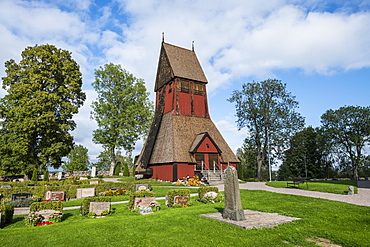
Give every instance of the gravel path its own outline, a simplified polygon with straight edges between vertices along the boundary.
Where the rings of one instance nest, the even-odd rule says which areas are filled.
[[[319,198],[350,203],[353,204],[365,206],[370,206],[370,181],[358,181],[358,194],[352,195],[344,195],[328,193],[312,191],[303,190],[292,188],[276,188],[268,186],[263,182],[250,182],[243,184],[239,184],[240,189],[255,190],[263,190],[277,193],[297,195],[311,197]],[[222,191],[224,186],[219,184],[218,188]]]

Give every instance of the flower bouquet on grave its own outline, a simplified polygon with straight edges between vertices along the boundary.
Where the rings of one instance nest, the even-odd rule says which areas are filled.
[[[31,227],[36,226],[39,222],[40,224],[43,218],[40,213],[34,212],[30,212],[32,213],[28,213],[30,214],[24,217],[25,219],[25,223],[27,227]]]
[[[40,226],[54,224],[51,222],[39,222],[36,224],[36,226]]]
[[[59,211],[52,213],[49,217],[49,221],[52,223],[58,223],[62,221],[63,213]]]

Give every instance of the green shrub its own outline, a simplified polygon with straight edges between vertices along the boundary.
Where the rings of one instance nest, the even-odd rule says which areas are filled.
[[[15,207],[29,207],[32,203],[37,202],[38,202],[42,199],[39,197],[30,197],[32,198],[28,198],[23,200],[17,200],[6,202],[6,204],[11,205]]]
[[[218,188],[216,187],[200,187],[198,190],[199,200],[201,200],[204,196],[205,193],[212,191],[218,193]]]
[[[38,173],[37,169],[34,169],[33,172],[32,176],[31,181],[35,181],[34,182],[38,181]]]
[[[63,205],[61,201],[47,201],[43,202],[35,202],[30,205],[30,212],[36,212],[41,210],[50,209],[58,211],[62,211],[63,209]]]
[[[177,196],[186,196],[190,198],[190,191],[187,189],[177,189],[173,190],[169,190],[167,193],[167,206],[173,206],[174,202],[174,197]]]
[[[142,191],[135,192],[131,194],[130,193],[130,197],[128,207],[131,209],[135,208],[134,207],[135,198],[138,197],[155,197],[155,196],[154,192],[151,192],[147,190],[140,190]]]
[[[92,180],[76,180],[73,184],[73,180],[69,180],[54,182],[50,184],[52,182],[43,181],[39,181],[35,183],[40,186],[34,186],[30,187],[26,186],[29,182],[23,182],[1,183],[2,184],[11,184],[13,188],[0,188],[0,194],[2,194],[4,198],[9,198],[10,200],[13,193],[30,193],[34,196],[37,196],[41,198],[45,198],[46,191],[65,191],[66,200],[76,198],[77,188],[85,188],[96,187],[96,194],[106,191],[114,187],[120,187],[121,189],[133,192],[135,191],[135,183],[143,183],[139,181],[131,182],[123,182],[125,183],[117,182],[105,182],[101,179],[94,179]],[[99,181],[99,184],[89,184],[89,181]],[[150,190],[152,187],[150,181],[147,186]]]
[[[96,213],[94,212],[89,212],[87,215],[87,217],[91,218],[96,216]]]
[[[2,212],[1,222],[0,225],[4,225],[12,222],[13,217],[14,213],[14,206],[10,205],[0,205],[0,212]]]
[[[105,196],[96,196],[92,197],[88,197],[83,200],[81,209],[81,213],[84,217],[85,216],[89,214],[90,202],[111,202],[111,197]]]

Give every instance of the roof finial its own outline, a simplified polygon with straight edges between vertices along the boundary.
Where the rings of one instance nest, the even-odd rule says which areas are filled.
[[[192,41],[192,51],[194,51],[194,41]]]
[[[162,32],[162,43],[164,43],[164,32]]]

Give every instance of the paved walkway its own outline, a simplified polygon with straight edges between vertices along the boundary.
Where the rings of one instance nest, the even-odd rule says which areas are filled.
[[[344,195],[328,193],[313,191],[302,190],[294,188],[276,188],[268,186],[262,182],[250,182],[242,184],[239,184],[240,189],[255,190],[263,190],[277,193],[297,195],[311,197],[320,198],[337,201],[345,202],[358,205],[366,206],[370,206],[370,181],[358,181],[358,194],[352,195]],[[224,186],[221,184],[218,188],[222,191]]]

